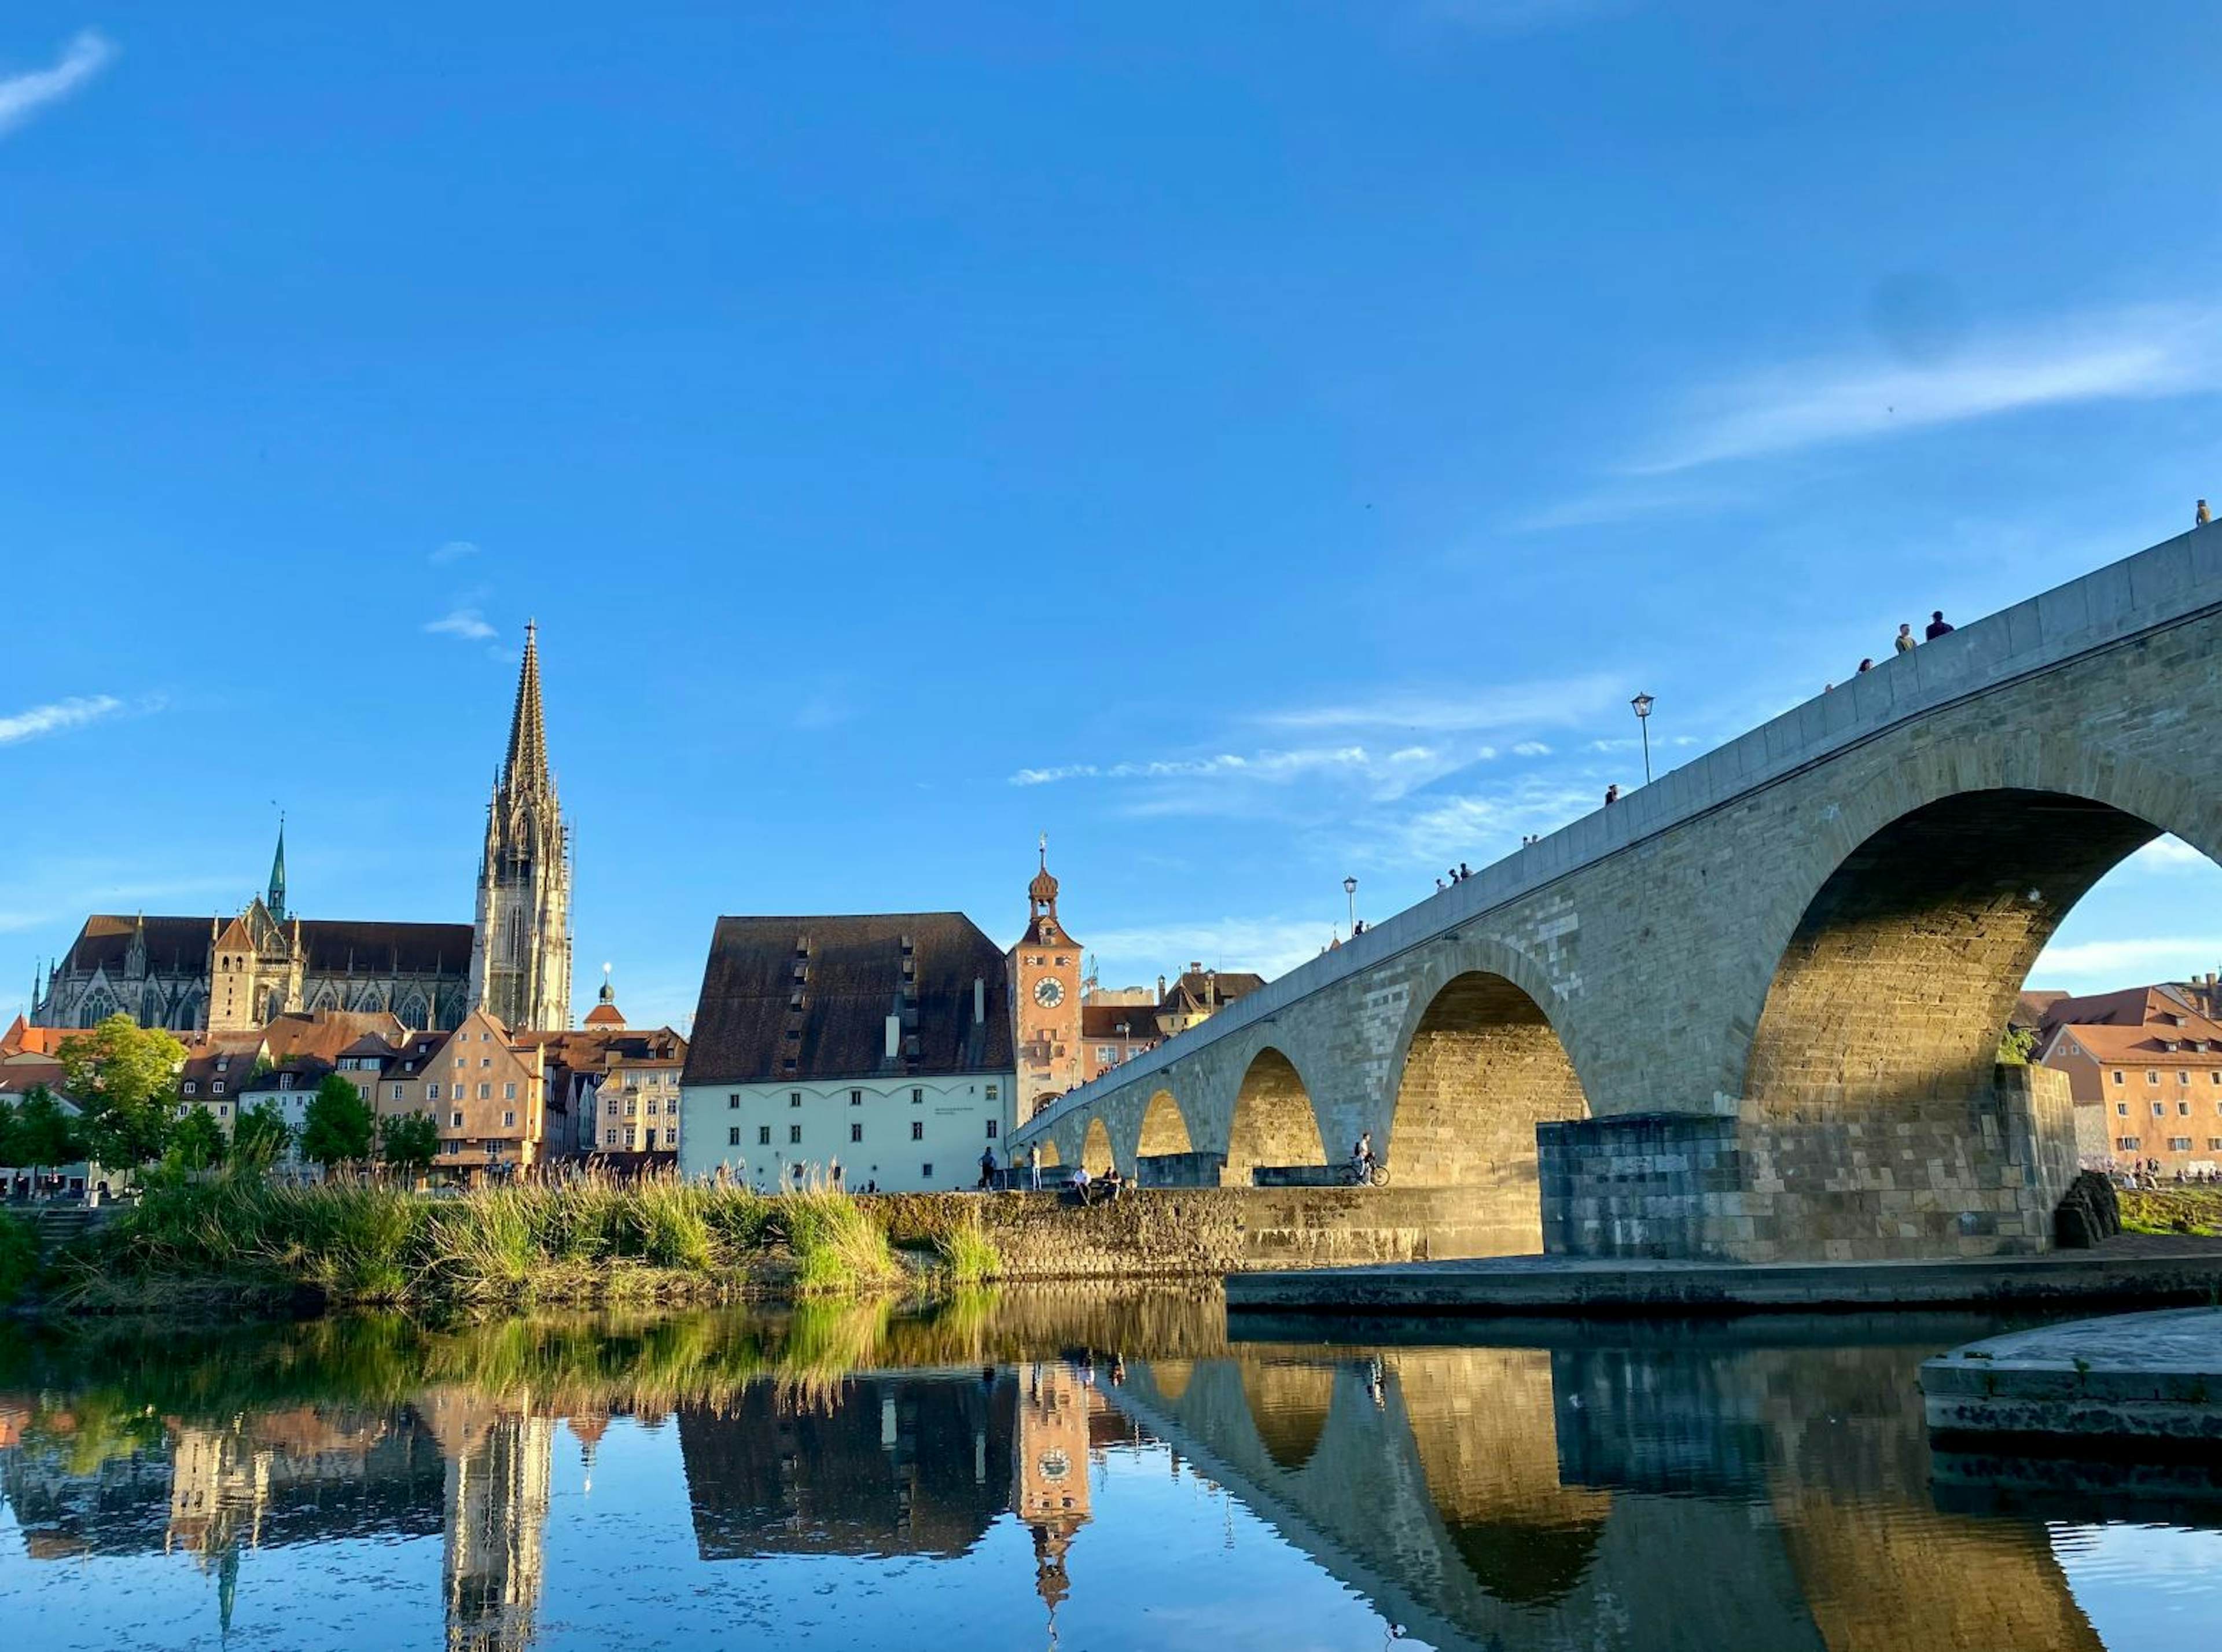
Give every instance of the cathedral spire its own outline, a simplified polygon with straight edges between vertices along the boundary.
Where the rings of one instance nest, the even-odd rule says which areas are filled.
[[[284,815],[281,811],[277,841],[267,896],[266,904],[273,920],[282,923],[286,917],[286,880],[284,826]]]
[[[545,792],[553,789],[549,774],[537,646],[537,620],[527,619],[525,641],[508,749],[502,776],[504,787]]]

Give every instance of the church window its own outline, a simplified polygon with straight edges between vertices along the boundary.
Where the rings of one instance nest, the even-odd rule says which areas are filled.
[[[771,1128],[769,1124],[759,1126],[758,1135],[758,1143],[762,1146],[771,1146]],[[738,1138],[738,1126],[733,1132]]]

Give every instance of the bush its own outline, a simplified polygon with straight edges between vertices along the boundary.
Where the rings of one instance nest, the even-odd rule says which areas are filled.
[[[36,1278],[39,1266],[39,1242],[31,1224],[9,1213],[0,1211],[0,1307],[14,1302]]]

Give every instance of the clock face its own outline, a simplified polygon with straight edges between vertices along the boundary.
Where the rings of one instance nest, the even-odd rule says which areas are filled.
[[[1062,1002],[1064,993],[1062,983],[1054,977],[1045,977],[1038,982],[1033,990],[1033,996],[1038,1004],[1045,1008],[1054,1008]]]

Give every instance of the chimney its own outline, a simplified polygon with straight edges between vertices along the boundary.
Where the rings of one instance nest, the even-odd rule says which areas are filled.
[[[888,1015],[885,1019],[885,1057],[891,1060],[896,1057],[900,1050],[901,1033],[901,1020],[899,1014]]]
[[[973,996],[974,1007],[974,1021],[976,1025],[983,1025],[986,1018],[985,988],[984,977],[975,976]]]

